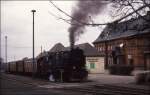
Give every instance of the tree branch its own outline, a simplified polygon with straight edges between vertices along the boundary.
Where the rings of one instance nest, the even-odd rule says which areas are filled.
[[[121,17],[121,18],[116,20],[112,22],[102,23],[95,23],[89,24],[91,23],[85,23],[77,20],[71,16],[69,15],[65,12],[59,8],[50,0],[50,3],[61,12],[65,14],[65,15],[78,22],[80,24],[73,24],[76,25],[83,25],[90,26],[94,26],[107,25],[107,24],[121,21],[129,16],[130,16],[135,13],[139,11],[148,6],[150,6],[150,4],[144,5],[140,7],[132,12],[123,17]],[[62,20],[66,21],[63,19],[62,19]],[[71,24],[73,23],[68,23]]]

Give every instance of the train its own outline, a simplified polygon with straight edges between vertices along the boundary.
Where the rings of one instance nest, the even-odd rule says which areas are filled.
[[[77,49],[65,50],[67,51],[51,52],[47,52],[44,54],[42,54],[36,58],[34,64],[32,58],[25,58],[21,60],[10,62],[6,63],[6,72],[8,73],[24,75],[32,76],[40,78],[47,79],[51,81],[60,82],[64,82],[83,81],[87,80],[88,75],[88,71],[86,69],[86,65],[85,67],[86,61],[85,63],[85,58],[83,50],[76,48]]]

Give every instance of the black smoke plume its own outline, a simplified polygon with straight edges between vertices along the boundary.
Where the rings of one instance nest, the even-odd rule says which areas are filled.
[[[105,0],[79,0],[76,6],[76,7],[73,8],[72,15],[71,26],[68,31],[69,31],[70,35],[69,33],[70,38],[69,36],[70,40],[70,44],[71,48],[73,48],[75,43],[75,42],[80,35],[81,34],[85,33],[84,32],[86,22],[87,23],[89,23],[91,15],[92,16],[94,16],[100,13],[102,9],[104,9],[105,4],[106,6],[106,2],[103,1]]]

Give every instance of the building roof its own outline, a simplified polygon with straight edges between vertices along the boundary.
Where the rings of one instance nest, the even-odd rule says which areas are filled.
[[[45,51],[41,52],[38,56],[37,54],[36,58],[44,57],[42,56],[47,56],[48,55],[48,51]]]
[[[60,43],[55,44],[49,51],[45,51],[41,52],[39,55],[38,54],[36,58],[40,58],[40,57],[48,55],[48,52],[55,52],[64,51],[65,49],[65,47]]]
[[[79,48],[83,50],[84,51],[84,55],[87,56],[103,56],[95,49],[97,48],[95,48],[91,45],[88,43],[82,43],[84,44],[79,44],[74,46],[74,48]],[[56,44],[50,51],[51,52],[57,52],[59,51],[56,49],[60,48],[60,45]],[[64,47],[60,49],[59,50],[60,51],[69,51],[70,49],[70,47]],[[52,50],[53,51],[51,51],[51,50]]]
[[[50,52],[57,52],[62,51],[66,48],[60,43],[58,43],[54,45],[49,51]]]
[[[74,48],[79,48],[83,50],[84,51],[84,55],[87,56],[102,56],[95,47],[94,47],[88,43],[82,43],[84,44],[79,44],[74,46]],[[69,50],[70,50],[70,47],[67,47],[64,49]]]
[[[78,47],[84,51],[85,56],[102,56],[101,53],[99,53],[97,49],[88,43],[83,43],[85,44],[80,44],[76,46]]]
[[[100,35],[99,36],[93,43],[96,43],[106,41],[117,39],[122,38],[133,36],[141,34],[150,33],[150,13],[147,13],[147,15],[140,17],[136,18],[138,19],[133,19],[133,18],[127,21],[121,22],[119,23],[115,22],[107,25]],[[143,19],[144,18],[146,19]]]

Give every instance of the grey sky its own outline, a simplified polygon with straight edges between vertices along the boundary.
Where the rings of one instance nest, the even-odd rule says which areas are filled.
[[[32,15],[31,10],[34,9],[36,10],[35,17],[35,55],[39,54],[41,50],[40,51],[41,45],[45,51],[49,50],[53,45],[54,45],[59,42],[66,46],[69,46],[69,42],[68,31],[67,31],[70,25],[65,22],[61,20],[59,20],[49,14],[49,11],[54,14],[58,16],[60,16],[67,19],[71,19],[60,12],[49,3],[49,1],[2,1],[1,6],[1,22],[2,42],[2,56],[4,59],[5,55],[5,48],[4,50],[5,44],[5,39],[4,39],[7,34],[8,38],[8,61],[16,60],[21,59],[24,57],[32,57]],[[97,38],[101,31],[101,29],[97,27],[87,27],[85,31],[86,31],[79,39],[76,43],[77,44],[88,42],[91,43]],[[76,1],[72,0],[74,1],[54,1],[55,4],[60,8],[66,12],[71,15],[71,11],[73,7],[76,3]],[[109,21],[110,17],[108,16],[107,9],[105,9],[101,14],[94,18],[92,18],[96,23]]]

